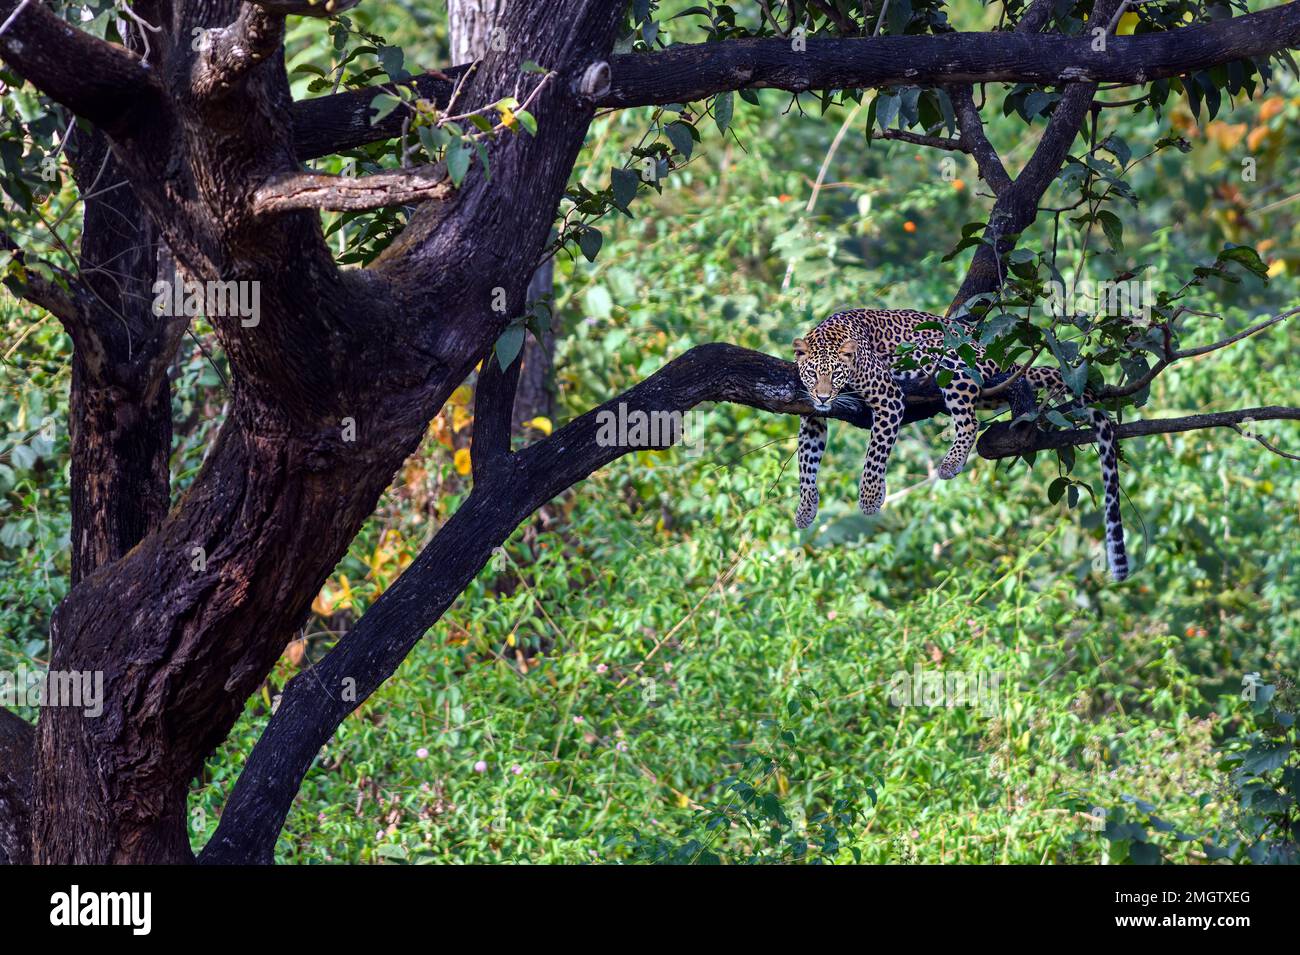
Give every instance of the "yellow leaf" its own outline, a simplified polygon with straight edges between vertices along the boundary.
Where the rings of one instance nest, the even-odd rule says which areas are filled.
[[[509,107],[503,106],[498,106],[502,124],[508,128],[513,128],[517,122],[515,115]]]
[[[1279,258],[1270,263],[1267,270],[1267,275],[1272,278],[1285,273],[1287,270],[1287,264],[1285,260]]]
[[[467,407],[472,397],[472,389],[467,385],[462,385],[453,392],[449,400],[453,406]]]
[[[324,585],[313,601],[311,607],[312,611],[320,616],[329,616],[333,611],[336,602],[336,598],[328,585]]]
[[[553,425],[550,419],[544,416],[537,416],[523,423],[525,426],[539,431],[549,437],[553,431]]]
[[[465,408],[461,406],[453,406],[452,425],[453,431],[458,432],[470,424],[473,420],[473,415]]]
[[[468,475],[471,470],[471,458],[470,451],[464,447],[456,451],[454,457],[454,465],[458,473],[462,475]]]
[[[677,804],[679,808],[688,808],[690,805],[690,798],[685,793],[677,792]]]
[[[340,588],[340,592],[339,597],[335,604],[335,609],[352,609],[353,605],[353,594],[347,576],[340,574],[338,579]]]
[[[1116,35],[1123,36],[1132,35],[1139,20],[1138,14],[1130,11],[1125,13],[1120,20],[1116,30]]]

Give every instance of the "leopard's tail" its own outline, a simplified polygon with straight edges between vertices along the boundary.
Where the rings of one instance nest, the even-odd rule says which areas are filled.
[[[1118,445],[1115,427],[1107,414],[1100,409],[1087,408],[1092,423],[1097,432],[1097,443],[1104,494],[1105,538],[1109,570],[1114,581],[1119,582],[1130,576],[1120,504],[1120,490],[1118,474]]]
[[[1106,550],[1109,569],[1112,579],[1118,582],[1125,580],[1130,572],[1126,550],[1124,531],[1121,516],[1118,470],[1118,443],[1115,425],[1104,411],[1093,407],[1085,407],[1096,433],[1104,495],[1103,504]],[[1059,369],[1046,366],[1035,366],[1026,370],[1026,379],[1032,388],[1060,394],[1066,390]],[[1085,389],[1084,401],[1095,400],[1090,389]]]

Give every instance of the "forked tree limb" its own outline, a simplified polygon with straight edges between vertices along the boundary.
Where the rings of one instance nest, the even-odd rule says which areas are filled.
[[[123,132],[134,112],[148,110],[159,89],[151,72],[134,53],[75,28],[39,0],[0,0],[0,22],[10,21],[0,41],[0,58],[52,99],[109,132]]]

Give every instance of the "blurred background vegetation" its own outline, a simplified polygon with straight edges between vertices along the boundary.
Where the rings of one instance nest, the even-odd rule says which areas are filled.
[[[1055,455],[997,464],[976,458],[956,481],[934,481],[946,418],[907,427],[892,460],[887,508],[869,519],[854,508],[865,434],[832,422],[819,521],[805,533],[794,529],[796,419],[720,405],[705,411],[702,455],[638,452],[603,470],[528,521],[381,691],[343,726],[310,770],[279,845],[281,862],[654,860],[944,862],[1284,861],[1295,820],[1294,677],[1300,667],[1300,487],[1296,464],[1227,429],[1130,440],[1122,470],[1133,579],[1114,586],[1094,564],[1101,517],[1090,493],[1048,501],[1062,467]],[[571,243],[556,256],[557,420],[533,420],[538,435],[614,395],[694,345],[719,339],[785,356],[792,338],[836,307],[873,304],[943,311],[971,253],[945,260],[967,223],[983,221],[991,202],[968,157],[865,138],[866,110],[761,90],[756,106],[737,96],[729,129],[701,120],[691,156],[622,213],[605,215],[594,263]],[[1256,247],[1271,279],[1202,286],[1184,345],[1204,344],[1295,304],[1300,263],[1300,82],[1279,70],[1268,89],[1195,119],[1184,96],[1163,109],[1106,109],[1100,134],[1123,136],[1137,157],[1165,136],[1186,139],[1192,150],[1165,149],[1132,169],[1122,249],[1093,249],[1086,272],[1097,279],[1144,266],[1157,289],[1173,290],[1229,243]],[[0,319],[0,669],[43,663],[51,611],[68,589],[67,386],[71,344],[54,319],[5,297]],[[203,845],[283,682],[318,660],[399,574],[468,492],[469,386],[455,393],[313,604],[313,615],[191,793],[193,845]],[[446,63],[443,10],[403,3],[366,6],[335,24],[299,20],[290,33],[289,63],[298,97],[373,81],[384,69],[371,33],[402,49],[408,71]],[[1170,415],[1299,402],[1293,328],[1284,324],[1240,345],[1174,366],[1157,379],[1142,415]],[[224,358],[210,328],[197,321],[174,366],[175,492],[183,494],[225,409]],[[648,139],[667,141],[662,111],[641,108],[596,119],[573,182],[599,191]],[[891,679],[923,671],[1002,675],[995,707],[893,706]],[[404,218],[397,213],[325,218],[341,253],[363,262]],[[1045,122],[996,121],[986,108],[990,135],[1014,173]],[[948,17],[969,30],[995,25],[999,7],[951,4]],[[1058,266],[1067,274],[1080,260],[1082,233],[1063,219]],[[1253,428],[1274,445],[1300,451],[1294,424],[1262,421]],[[391,143],[326,164],[393,165]],[[1083,448],[1072,476],[1100,490],[1093,451]],[[698,40],[692,19],[660,15],[660,29]],[[1051,246],[1052,217],[1044,215],[1021,248]],[[75,199],[66,182],[45,205],[52,221]],[[75,214],[57,231],[75,247]]]

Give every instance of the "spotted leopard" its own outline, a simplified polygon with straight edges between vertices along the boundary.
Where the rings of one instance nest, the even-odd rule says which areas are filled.
[[[873,412],[872,428],[860,484],[859,507],[866,514],[878,513],[885,500],[887,462],[903,419],[904,396],[897,381],[931,376],[943,368],[952,374],[939,391],[953,422],[955,440],[939,466],[939,477],[950,480],[963,470],[978,433],[974,409],[1003,406],[1002,397],[981,398],[981,389],[962,358],[945,347],[944,318],[917,310],[853,309],[834,313],[793,343],[799,377],[817,411],[829,412],[837,402],[859,396]],[[1111,576],[1117,581],[1125,580],[1129,571],[1120,512],[1116,433],[1112,422],[1102,410],[1086,408],[1096,432],[1103,481],[1107,555]],[[825,417],[803,416],[798,443],[800,498],[795,524],[802,529],[811,525],[819,506],[817,475],[826,446],[827,427]],[[1023,378],[1034,391],[1065,392],[1060,372],[1055,368],[1029,367]],[[984,379],[1004,372],[973,342],[977,373]],[[903,367],[900,346],[911,345],[916,368]]]

